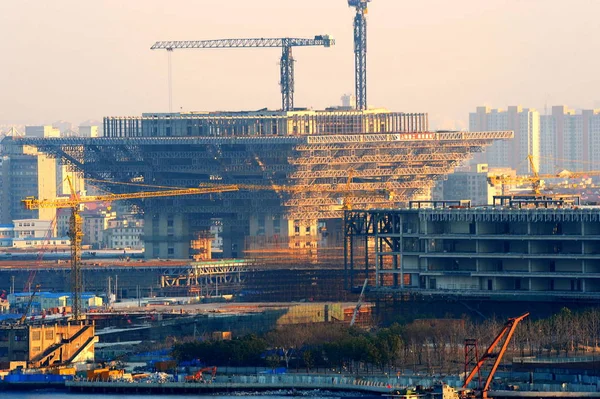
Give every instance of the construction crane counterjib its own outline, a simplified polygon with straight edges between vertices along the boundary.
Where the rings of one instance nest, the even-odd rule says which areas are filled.
[[[307,38],[247,38],[225,39],[190,41],[160,41],[155,43],[151,48],[153,50],[161,49],[165,50],[182,49],[217,48],[272,48],[291,47],[320,46],[329,47],[335,44],[335,40],[328,35],[318,35],[311,39]]]

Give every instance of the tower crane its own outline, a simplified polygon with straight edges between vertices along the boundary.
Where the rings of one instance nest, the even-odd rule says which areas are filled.
[[[354,176],[355,172],[352,168],[348,171],[348,175],[343,196],[343,203],[342,210],[352,210],[353,205],[352,204],[352,195],[351,186]]]
[[[150,50],[156,50],[161,49],[170,52],[176,49],[197,49],[220,48],[281,48],[282,52],[280,66],[280,81],[282,97],[282,111],[289,111],[294,109],[294,59],[292,53],[292,47],[321,46],[326,47],[330,47],[335,44],[335,40],[328,35],[317,35],[313,39],[299,38],[261,38],[239,39],[226,39],[191,41],[160,41],[155,43]]]
[[[514,176],[501,174],[499,175],[492,175],[488,177],[488,182],[492,185],[516,185],[529,184],[532,190],[532,194],[540,195],[542,190],[542,180],[547,179],[554,179],[558,178],[569,179],[581,178],[591,176],[596,176],[600,175],[600,171],[572,172],[565,170],[555,174],[539,174],[533,161],[533,156],[529,154],[528,159],[532,173],[532,175],[522,176]]]
[[[82,218],[80,214],[80,206],[85,203],[98,202],[110,202],[118,200],[143,199],[148,198],[165,197],[219,193],[231,191],[237,191],[238,187],[234,185],[229,186],[174,189],[158,191],[145,191],[133,193],[121,194],[111,194],[92,196],[79,196],[76,192],[69,177],[67,177],[71,192],[70,198],[38,199],[34,197],[28,197],[22,200],[26,209],[31,210],[46,208],[53,208],[57,209],[66,208],[71,210],[69,238],[71,239],[71,284],[73,299],[73,316],[75,320],[78,320],[81,314],[81,297],[83,285],[81,273],[81,249],[83,236],[82,223]]]
[[[348,6],[356,8],[356,13],[354,21],[354,42],[355,64],[355,85],[356,107],[359,111],[367,109],[367,24],[366,15],[368,11],[368,3],[372,0],[348,0]]]

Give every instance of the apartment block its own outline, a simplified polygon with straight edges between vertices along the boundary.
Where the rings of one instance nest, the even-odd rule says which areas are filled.
[[[99,126],[79,126],[79,136],[82,137],[91,137],[89,138],[96,137],[100,137]]]
[[[142,240],[144,222],[143,219],[121,219],[108,220],[108,228],[104,232],[103,236],[104,242],[104,246],[108,248],[119,249],[125,249],[129,248],[134,249],[144,249],[144,244]]]
[[[83,223],[82,228],[84,234],[82,242],[83,244],[92,246],[92,248],[97,249],[101,248],[104,242],[104,236],[105,232],[108,228],[109,221],[116,219],[116,212],[104,211],[86,211],[81,213]]]
[[[514,140],[495,141],[486,151],[475,156],[473,163],[487,163],[491,167],[499,167],[516,169],[518,174],[526,174],[533,173],[527,160],[528,155],[534,155],[534,165],[539,169],[540,142],[540,113],[534,109],[517,106],[509,106],[507,110],[493,109],[483,106],[476,108],[476,112],[469,114],[469,131],[489,131],[510,130],[514,131]]]
[[[501,188],[491,186],[488,181],[489,169],[487,164],[478,164],[475,171],[461,171],[450,174],[443,180],[437,182],[432,192],[432,200],[470,200],[473,204],[484,205],[492,203],[493,197],[498,194],[501,194]]]
[[[540,122],[542,143],[540,154],[542,158],[541,169],[542,173],[555,173],[562,170],[577,171],[599,170],[600,166],[600,110],[583,110],[578,112],[561,105],[552,107],[551,113],[540,117]]]

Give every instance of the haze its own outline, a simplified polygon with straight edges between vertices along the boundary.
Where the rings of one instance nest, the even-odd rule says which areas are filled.
[[[0,123],[29,124],[48,123],[60,119],[76,122],[111,115],[139,115],[143,112],[168,112],[167,53],[148,49],[157,40],[193,40],[239,37],[309,37],[326,32],[338,41],[334,48],[294,48],[296,62],[296,105],[318,108],[339,104],[341,94],[354,92],[353,13],[345,0],[222,0],[216,1],[170,0],[87,1],[5,0],[0,3]],[[468,113],[483,103],[497,108],[519,103],[542,110],[545,104],[566,104],[574,108],[598,108],[600,54],[597,50],[599,0],[373,0],[369,9],[368,104],[406,112],[429,112],[433,128],[467,128]],[[248,110],[280,107],[278,49],[224,49],[220,50],[176,50],[173,54],[173,110]]]

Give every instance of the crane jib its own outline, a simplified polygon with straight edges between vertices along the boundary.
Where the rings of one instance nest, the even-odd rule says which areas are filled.
[[[151,48],[152,50],[165,49],[163,50],[184,49],[215,48],[267,48],[290,47],[317,46],[329,47],[335,44],[335,40],[328,35],[316,35],[313,39],[301,38],[273,38],[225,39],[190,41],[160,41],[155,43]]]

